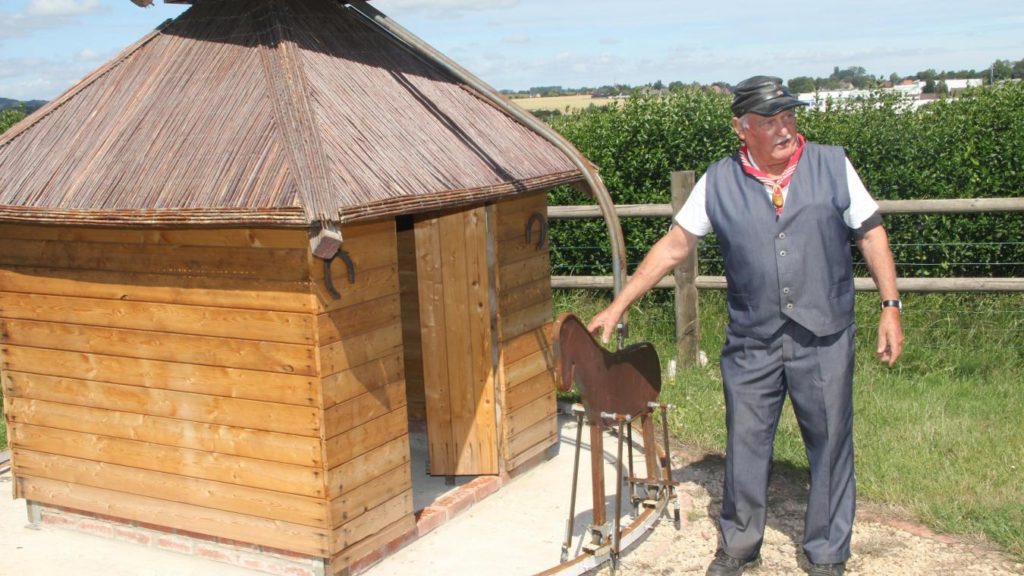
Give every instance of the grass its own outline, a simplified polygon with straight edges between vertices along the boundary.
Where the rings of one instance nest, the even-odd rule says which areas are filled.
[[[961,535],[983,535],[1020,558],[1024,555],[1024,381],[1024,295],[906,295],[904,317],[906,351],[892,370],[873,359],[878,314],[876,294],[861,294],[857,303],[858,340],[854,398],[856,459],[859,496],[865,500],[899,508],[938,532]],[[724,406],[717,363],[727,317],[722,292],[701,292],[701,344],[709,359],[708,366],[683,369],[663,390],[663,399],[680,407],[671,413],[670,430],[684,443],[716,454],[725,451]],[[651,340],[658,348],[664,365],[674,354],[673,306],[663,293],[647,296],[631,311],[631,341]],[[797,425],[787,401],[775,446],[775,460],[781,464],[807,470],[807,462]],[[555,307],[588,318],[605,304],[608,295],[576,291],[558,293]]]
[[[893,370],[880,365],[872,357],[878,315],[876,294],[858,295],[857,311],[859,330],[855,384],[855,433],[858,492],[863,499],[904,509],[938,532],[962,535],[983,535],[1019,557],[1024,557],[1024,382],[1024,295],[906,295],[904,318],[907,351]],[[680,407],[670,416],[672,433],[685,444],[720,454],[725,448],[724,407],[717,364],[726,318],[722,292],[704,291],[700,294],[702,347],[709,357],[708,366],[681,369],[674,382],[666,382],[663,399]],[[674,356],[674,313],[666,292],[647,296],[630,312],[631,341],[650,341],[658,347],[663,363]],[[796,423],[787,405],[776,440],[775,457],[780,464],[806,470],[807,463]],[[573,312],[586,321],[606,303],[607,294],[578,291],[556,291],[556,309]],[[0,416],[0,450],[7,446],[6,428]]]

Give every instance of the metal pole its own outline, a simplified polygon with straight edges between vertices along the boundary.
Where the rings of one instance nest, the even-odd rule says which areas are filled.
[[[620,551],[621,533],[621,525],[622,487],[623,483],[622,472],[623,445],[624,441],[623,427],[626,422],[622,417],[619,417],[618,428],[618,441],[616,471],[616,482],[617,480],[615,507],[615,516],[613,524],[612,562],[612,568],[613,574],[617,565]]]
[[[577,425],[572,484],[570,506],[565,536],[561,551],[561,562],[567,562],[569,551],[571,547],[572,536],[574,529],[574,524],[576,497],[578,484],[578,475],[581,447],[582,433],[584,412],[582,406],[574,405],[573,410],[577,417]]]

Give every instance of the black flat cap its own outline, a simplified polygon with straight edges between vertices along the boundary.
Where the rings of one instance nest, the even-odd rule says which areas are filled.
[[[807,104],[795,98],[783,84],[781,78],[759,75],[744,80],[737,85],[734,90],[734,98],[731,108],[735,117],[740,117],[747,113],[752,112],[764,116],[772,116],[785,110]]]

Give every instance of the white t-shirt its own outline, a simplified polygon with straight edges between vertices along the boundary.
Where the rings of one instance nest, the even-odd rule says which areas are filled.
[[[684,205],[674,217],[675,221],[686,230],[696,236],[701,237],[712,231],[712,225],[706,210],[706,173],[698,181]],[[846,175],[850,198],[850,207],[842,214],[846,225],[852,229],[858,229],[872,215],[879,209],[878,204],[873,200],[850,162],[846,158]],[[770,200],[772,193],[772,187],[766,184],[765,190]],[[788,195],[788,185],[782,192],[784,201]]]

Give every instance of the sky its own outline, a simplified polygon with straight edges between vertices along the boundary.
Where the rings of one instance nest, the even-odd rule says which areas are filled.
[[[373,5],[498,89],[522,90],[537,86],[592,87],[613,84],[640,85],[655,82],[735,83],[754,74],[771,74],[787,80],[796,76],[828,77],[836,67],[861,66],[872,76],[910,75],[923,70],[984,70],[995,60],[1024,60],[1024,0],[792,0],[780,6],[753,0],[691,2],[677,0],[374,0]],[[72,86],[76,81],[186,7],[156,1],[150,8],[138,8],[128,0],[0,0],[0,98],[51,100]]]

